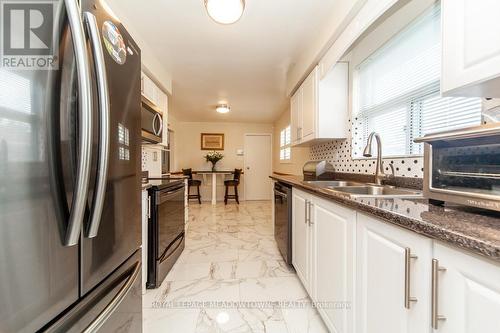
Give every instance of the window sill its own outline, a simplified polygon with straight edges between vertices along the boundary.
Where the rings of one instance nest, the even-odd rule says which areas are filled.
[[[280,164],[290,164],[293,162],[290,160],[280,160]]]

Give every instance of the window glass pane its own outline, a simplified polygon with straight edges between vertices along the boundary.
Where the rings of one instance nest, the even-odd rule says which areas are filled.
[[[284,159],[286,160],[290,160],[291,154],[291,148],[289,147],[287,148],[285,148],[284,151]]]
[[[285,145],[290,145],[291,143],[291,129],[289,125],[285,130]]]
[[[482,101],[478,98],[440,98],[441,48],[440,23],[440,6],[435,5],[407,28],[393,38],[357,68],[358,108],[354,111],[353,132],[352,130],[353,146],[352,153],[355,158],[361,158],[369,134],[374,131],[380,134],[383,144],[383,156],[423,154],[422,145],[414,143],[413,139],[432,133],[468,127],[480,124]]]
[[[406,148],[407,135],[406,131],[407,123],[407,106],[400,106],[391,109],[384,112],[380,112],[368,118],[366,123],[367,129],[365,132],[365,137],[363,141],[366,142],[369,134],[374,131],[380,134],[383,141],[383,156],[405,155],[407,153]],[[364,146],[359,148],[364,149]]]
[[[285,144],[285,130],[282,130],[280,133],[280,147],[283,147]]]
[[[360,110],[370,109],[392,100],[406,98],[433,83],[439,81],[441,68],[440,61],[441,44],[440,39],[440,16],[439,7],[435,7],[432,11],[416,22],[409,28],[394,38],[390,42],[361,64],[358,69],[360,84]]]
[[[480,124],[482,103],[480,98],[453,98],[455,97],[441,98],[438,94],[430,97],[423,99],[421,108],[422,116],[421,135],[451,130],[468,127]]]

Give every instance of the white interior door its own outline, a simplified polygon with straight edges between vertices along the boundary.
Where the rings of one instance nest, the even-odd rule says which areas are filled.
[[[245,165],[244,172],[245,196],[246,200],[271,200],[271,181],[269,177],[272,171],[272,139],[271,134],[246,134],[245,137],[244,149],[245,153],[244,164]]]

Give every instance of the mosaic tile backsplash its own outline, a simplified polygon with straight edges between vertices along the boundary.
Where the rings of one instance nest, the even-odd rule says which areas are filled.
[[[345,140],[335,140],[326,142],[311,146],[310,153],[311,160],[326,160],[334,165],[335,169],[339,172],[369,174],[375,174],[376,159],[353,159],[351,153],[351,139]],[[383,158],[384,170],[390,174],[389,162],[394,165],[395,172],[395,176],[404,177],[412,177],[423,178],[423,156],[415,156],[417,157],[395,158]]]

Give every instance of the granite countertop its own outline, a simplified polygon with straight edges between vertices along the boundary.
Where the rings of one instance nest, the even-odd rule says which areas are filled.
[[[293,176],[273,174],[271,178],[291,185],[301,189],[318,195],[388,222],[426,236],[449,244],[496,261],[500,263],[500,213],[475,208],[456,205],[448,205],[441,207],[432,205],[425,199],[377,198],[354,198],[338,193],[305,184],[300,176]]]

